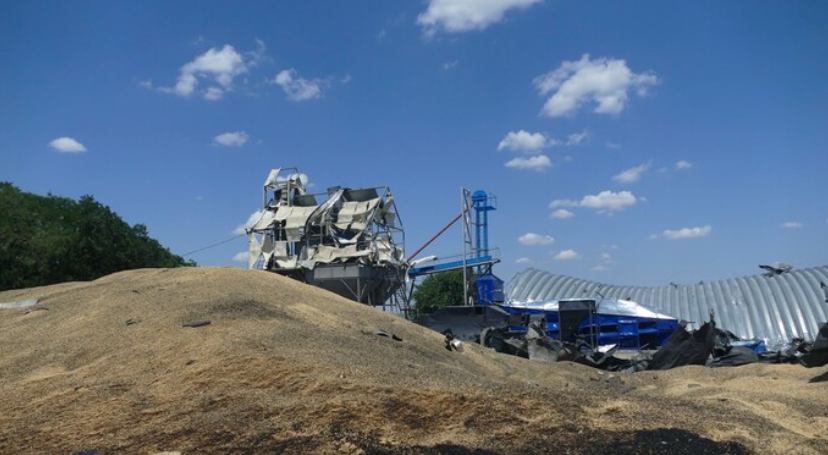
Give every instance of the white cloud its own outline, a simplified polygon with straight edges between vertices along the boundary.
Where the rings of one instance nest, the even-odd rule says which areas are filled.
[[[561,208],[554,211],[551,216],[554,218],[559,219],[566,219],[570,218],[574,216],[574,213],[568,210]]]
[[[555,241],[553,237],[546,235],[542,235],[530,232],[523,235],[519,236],[518,240],[522,245],[533,246],[551,245]]]
[[[288,69],[278,73],[272,82],[281,87],[289,99],[293,101],[301,101],[319,98],[321,95],[322,88],[329,86],[329,81],[322,79],[310,79],[298,78],[295,69]]]
[[[712,227],[709,225],[699,227],[685,228],[674,230],[664,230],[662,234],[664,237],[670,240],[677,240],[694,238],[705,237],[709,235],[712,231]]]
[[[500,142],[497,148],[498,152],[507,149],[516,152],[523,152],[532,153],[548,147],[559,145],[559,141],[548,137],[542,133],[530,133],[524,130],[520,130],[516,132],[509,132]]]
[[[532,261],[530,258],[526,257],[521,257],[516,260],[515,263],[519,265],[526,265],[532,263]]]
[[[619,211],[636,204],[638,198],[628,191],[614,192],[606,190],[596,195],[588,195],[583,197],[580,201],[560,199],[554,200],[550,203],[549,207],[554,209],[561,207],[581,207],[595,209],[601,211]]]
[[[805,225],[799,222],[789,222],[782,223],[782,227],[785,228],[792,229],[801,228]]]
[[[582,130],[584,131],[574,133],[569,135],[567,139],[566,146],[575,146],[579,145],[585,141],[589,138],[589,134],[587,130]]]
[[[639,96],[645,96],[649,87],[659,83],[658,77],[652,72],[637,74],[631,71],[624,60],[601,58],[590,60],[589,54],[584,54],[579,61],[565,61],[555,70],[537,77],[532,81],[542,97],[554,92],[542,109],[543,114],[552,117],[559,117],[573,114],[584,104],[591,101],[597,104],[593,112],[601,114],[621,114],[629,100],[628,91],[633,88]]]
[[[612,177],[612,180],[618,183],[626,184],[638,182],[641,178],[642,174],[648,170],[652,163],[648,162],[633,168],[627,169]]]
[[[215,101],[219,100],[223,97],[224,91],[217,87],[210,87],[205,90],[204,97],[205,99],[211,101]]]
[[[580,202],[575,200],[560,199],[556,199],[549,204],[549,208],[566,207],[578,207],[580,204]]]
[[[602,259],[607,261],[612,259],[612,255],[608,253],[604,252],[603,254],[602,252]]]
[[[619,144],[608,140],[605,144],[605,147],[609,149],[620,149],[621,147],[621,145]]]
[[[238,131],[236,132],[229,132],[223,133],[218,135],[213,138],[213,142],[215,145],[219,145],[231,147],[239,147],[243,145],[248,141],[249,137],[247,133],[243,131]]]
[[[82,153],[87,151],[86,147],[81,143],[75,139],[70,137],[61,137],[51,141],[47,145],[52,148],[62,153]]]
[[[232,89],[233,79],[237,76],[248,72],[248,67],[242,55],[236,51],[232,45],[226,45],[221,49],[213,48],[181,67],[179,76],[174,87],[160,87],[159,90],[166,93],[172,93],[182,97],[190,97],[195,91],[201,79],[211,79],[216,85],[207,88],[203,93],[204,98],[208,100],[216,100],[221,99],[224,93]]]
[[[238,225],[233,231],[233,235],[241,235],[246,233],[246,229],[250,228],[255,225],[256,222],[261,218],[262,214],[262,210],[257,210],[250,215],[247,221],[243,224]]]
[[[675,163],[675,169],[680,170],[685,170],[689,169],[693,167],[693,164],[685,160],[680,160]]]
[[[592,268],[593,271],[606,271],[610,269],[604,265],[600,264],[593,267]]]
[[[442,67],[445,70],[450,70],[456,68],[459,63],[458,59],[453,61],[444,63]]]
[[[506,167],[520,169],[528,170],[543,171],[547,168],[551,167],[552,163],[546,155],[537,155],[539,156],[527,157],[517,157],[509,161],[505,165]]]
[[[239,252],[231,259],[235,262],[239,262],[246,263],[248,262],[249,252],[245,251],[243,252]]]
[[[422,26],[426,36],[432,36],[439,30],[451,33],[458,33],[476,30],[482,30],[494,23],[502,21],[506,12],[512,9],[524,9],[544,0],[430,0],[427,10],[418,16],[417,23]]]
[[[581,255],[574,250],[570,249],[566,249],[568,250],[563,250],[557,253],[554,257],[554,259],[559,260],[573,260],[580,259]]]

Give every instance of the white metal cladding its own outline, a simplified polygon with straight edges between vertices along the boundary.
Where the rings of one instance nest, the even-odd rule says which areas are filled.
[[[711,310],[719,327],[730,331],[742,338],[760,338],[765,340],[769,348],[776,348],[796,337],[813,340],[821,323],[828,321],[828,291],[822,287],[828,284],[828,266],[796,270],[772,276],[759,275],[687,285],[673,284],[661,287],[621,286],[611,285],[559,275],[531,268],[517,274],[506,287],[506,297],[508,302],[535,302],[569,298],[600,297],[631,300],[648,306],[666,314],[689,321],[694,328],[708,320]]]

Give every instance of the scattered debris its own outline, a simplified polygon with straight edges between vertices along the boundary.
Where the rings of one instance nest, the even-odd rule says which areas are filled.
[[[36,308],[31,308],[24,311],[23,313],[24,315],[27,314],[38,311],[48,311],[50,310],[46,307],[34,307]]]
[[[454,351],[463,352],[463,345],[462,341],[458,340],[453,333],[451,329],[447,329],[441,333],[445,335],[445,345],[446,349],[450,351]]]
[[[702,285],[644,286],[612,285],[542,271],[530,268],[516,275],[506,288],[507,302],[530,303],[536,306],[545,302],[578,296],[593,296],[607,298],[631,297],[651,306],[655,311],[689,321],[688,330],[699,328],[709,310],[715,310],[717,326],[728,329],[740,336],[755,337],[765,341],[768,350],[781,350],[792,337],[801,337],[811,341],[816,336],[820,322],[826,322],[824,318],[814,318],[806,315],[825,315],[828,296],[828,265],[803,269],[793,268],[786,272],[775,273],[771,279],[760,274],[731,279],[707,281]],[[781,272],[787,268],[780,264],[765,263]],[[642,349],[655,349],[655,344],[644,347],[642,342]],[[626,332],[622,326],[610,323],[609,328],[616,326]],[[622,349],[629,349],[629,344],[621,343]]]
[[[732,347],[727,353],[709,360],[706,365],[710,367],[734,367],[758,362],[759,360],[758,354],[749,348],[743,347]]]
[[[772,277],[776,275],[780,275],[791,271],[794,268],[790,265],[785,263],[780,262],[773,265],[759,265],[760,268],[768,272],[763,275],[766,277]]]
[[[194,328],[204,326],[212,324],[210,320],[202,320],[200,321],[186,322],[182,324],[182,327],[190,327]]]
[[[827,303],[828,303],[828,287],[824,282],[820,281],[820,287],[823,291],[824,297],[825,297],[824,302]]]
[[[807,352],[799,358],[800,363],[806,367],[809,368],[822,366],[828,364],[828,323],[823,323],[821,326],[814,344],[807,348]]]
[[[385,330],[379,329],[376,334],[379,336],[390,338],[396,341],[403,341],[402,338]]]
[[[22,308],[36,305],[38,303],[38,299],[26,299],[28,300],[19,301],[4,303],[0,303],[0,309],[7,309]]]
[[[130,326],[138,323],[141,322],[140,319],[136,319],[130,318],[125,321],[125,325]]]

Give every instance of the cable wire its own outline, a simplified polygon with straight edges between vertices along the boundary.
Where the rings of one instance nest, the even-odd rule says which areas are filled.
[[[218,246],[227,243],[236,239],[243,236],[247,235],[245,232],[244,234],[240,234],[225,240],[205,247],[187,253],[181,256],[186,257],[199,252]]]

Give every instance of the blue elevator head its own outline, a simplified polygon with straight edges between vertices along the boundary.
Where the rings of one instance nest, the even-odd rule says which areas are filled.
[[[477,211],[484,210],[493,210],[495,209],[493,196],[491,198],[484,190],[478,190],[473,193],[471,197],[473,206]]]

